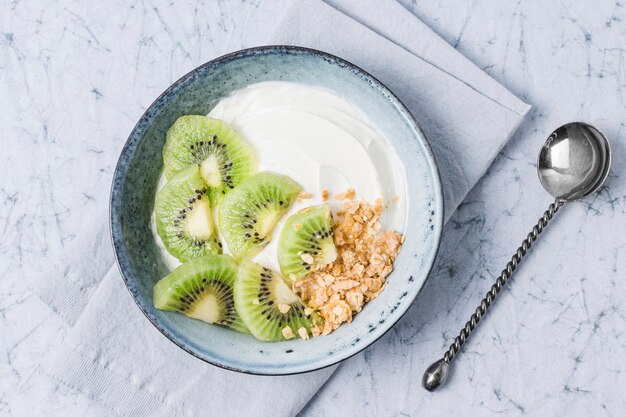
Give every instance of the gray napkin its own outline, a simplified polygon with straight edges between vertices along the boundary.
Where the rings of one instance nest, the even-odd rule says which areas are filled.
[[[35,292],[72,327],[69,337],[65,338],[44,368],[50,376],[88,396],[116,414],[127,416],[271,415],[280,417],[297,414],[333,372],[334,368],[288,377],[262,377],[233,373],[205,364],[184,352],[163,337],[143,316],[124,287],[108,245],[108,225],[100,220],[107,216],[104,211],[83,231],[91,240],[76,239],[76,245],[54,275],[46,274],[34,288]],[[291,44],[313,47],[338,55],[366,69],[396,93],[420,122],[434,149],[442,173],[447,218],[482,174],[516,128],[529,108],[457,52],[395,1],[330,1],[308,0],[296,2],[280,16],[274,34],[262,43]]]

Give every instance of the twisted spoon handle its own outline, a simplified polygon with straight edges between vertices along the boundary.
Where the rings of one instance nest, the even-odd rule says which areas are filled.
[[[442,358],[431,365],[429,367],[424,374],[422,382],[424,387],[431,392],[444,383],[447,377],[449,365],[466,341],[482,317],[486,314],[488,310],[523,258],[554,215],[564,203],[564,200],[556,199],[543,214],[531,231],[524,240],[494,283],[452,344],[449,347]]]

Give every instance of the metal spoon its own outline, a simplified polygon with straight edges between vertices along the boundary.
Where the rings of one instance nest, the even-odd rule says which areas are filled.
[[[477,324],[486,313],[529,249],[554,215],[565,202],[581,199],[597,191],[607,178],[611,162],[610,148],[606,136],[593,126],[579,121],[561,126],[550,135],[541,149],[538,159],[538,174],[542,185],[555,199],[527,236],[470,318],[442,358],[430,365],[424,373],[422,381],[423,387],[429,391],[433,391],[445,383],[448,376],[450,364]]]

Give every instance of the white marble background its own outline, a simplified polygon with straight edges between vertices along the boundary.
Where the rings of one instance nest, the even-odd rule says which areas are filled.
[[[437,267],[408,315],[374,346],[346,362],[300,414],[306,416],[362,415],[367,416],[453,415],[623,416],[626,403],[626,184],[623,178],[626,128],[626,12],[623,0],[586,2],[574,1],[403,1],[410,10],[479,66],[535,108],[484,178],[475,187],[447,226]],[[178,77],[215,56],[255,43],[258,32],[272,26],[272,12],[283,6],[279,0],[161,2],[121,0],[102,2],[1,0],[0,13],[0,271],[0,416],[108,415],[95,402],[43,377],[38,363],[64,326],[28,289],[30,277],[54,264],[58,255],[75,237],[83,221],[106,205],[115,160],[132,126],[152,100]],[[553,128],[572,119],[594,123],[610,137],[615,163],[607,185],[596,196],[564,208],[483,324],[458,360],[446,389],[431,395],[419,386],[423,369],[441,353],[550,200],[537,181],[535,161],[540,146]]]

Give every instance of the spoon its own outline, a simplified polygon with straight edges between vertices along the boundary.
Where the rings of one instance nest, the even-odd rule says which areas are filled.
[[[555,199],[522,243],[465,325],[443,356],[443,357],[429,366],[423,375],[422,384],[426,390],[433,391],[445,383],[448,376],[450,364],[470,335],[479,321],[484,316],[527,252],[562,205],[566,202],[577,200],[586,197],[599,189],[607,178],[611,162],[610,148],[606,136],[593,126],[579,121],[561,126],[550,135],[542,147],[538,159],[538,174],[542,185]]]

